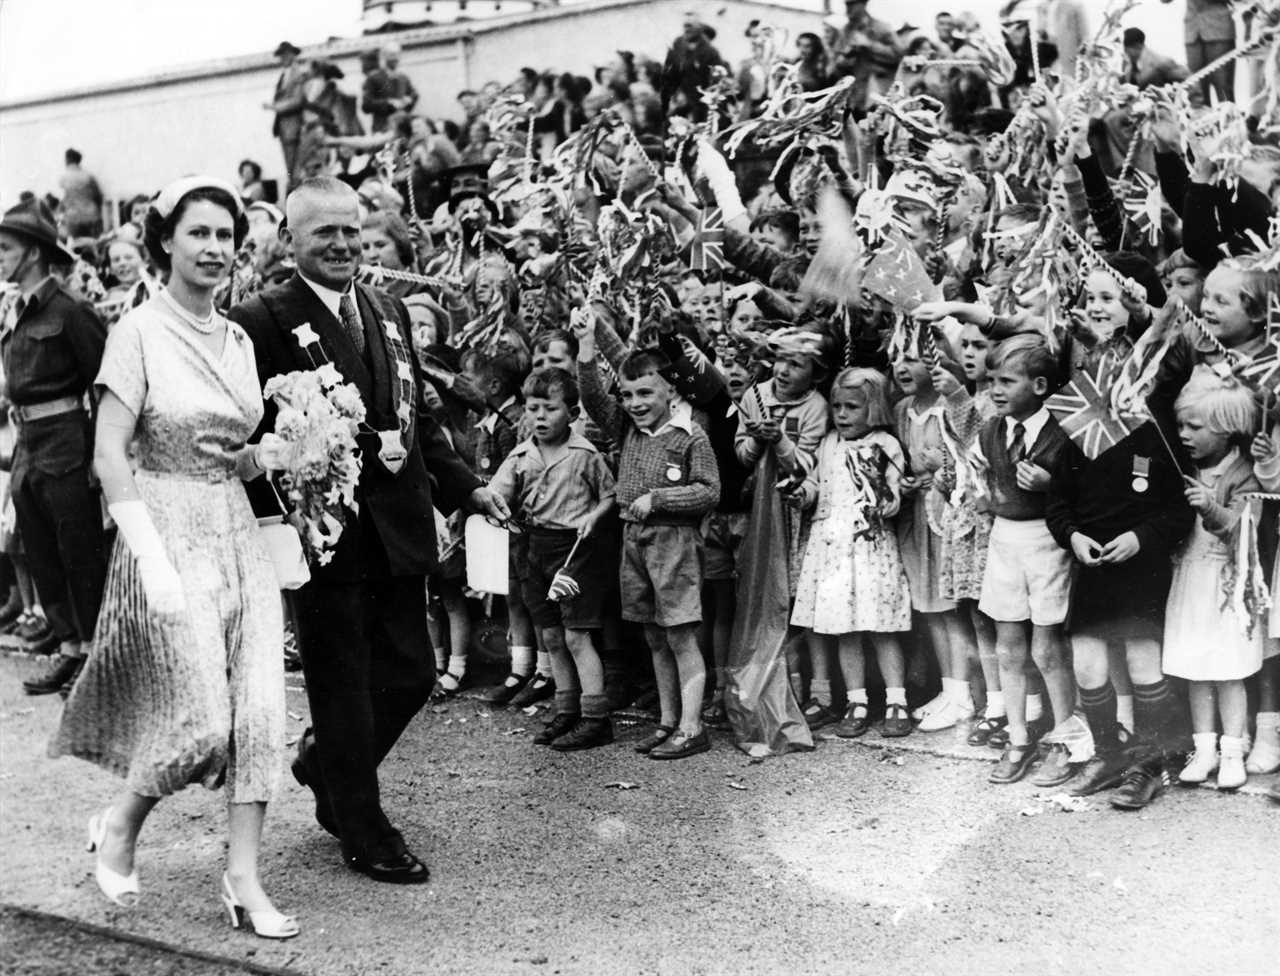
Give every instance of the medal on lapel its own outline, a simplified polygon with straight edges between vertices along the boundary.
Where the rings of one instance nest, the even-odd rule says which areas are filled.
[[[667,464],[665,472],[665,477],[668,482],[677,483],[681,481],[683,476],[682,462],[683,460],[683,452],[678,450],[667,450]]]
[[[1149,487],[1150,459],[1136,455],[1133,459],[1132,468],[1133,479],[1131,485],[1134,492],[1141,494],[1146,492]]]

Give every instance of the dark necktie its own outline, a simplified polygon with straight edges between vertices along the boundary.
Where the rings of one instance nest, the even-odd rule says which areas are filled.
[[[340,317],[345,330],[358,352],[364,354],[366,342],[362,324],[354,299],[350,292],[342,295],[340,302]]]
[[[1025,459],[1025,428],[1023,424],[1019,422],[1014,425],[1013,438],[1009,446],[1009,458],[1015,465]]]

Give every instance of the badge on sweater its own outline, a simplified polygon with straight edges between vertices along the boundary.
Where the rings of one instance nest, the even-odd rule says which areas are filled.
[[[665,472],[665,476],[666,480],[672,483],[677,483],[681,481],[683,476],[683,450],[669,450],[666,451],[667,457],[667,464]]]
[[[1134,492],[1141,494],[1146,492],[1149,487],[1150,465],[1150,459],[1146,457],[1134,456],[1132,464],[1133,479],[1131,485]]]

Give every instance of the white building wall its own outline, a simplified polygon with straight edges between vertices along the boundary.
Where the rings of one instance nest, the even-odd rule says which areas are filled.
[[[153,191],[177,175],[201,171],[234,178],[239,160],[250,157],[262,164],[267,178],[282,179],[283,160],[271,130],[272,115],[262,107],[272,96],[279,69],[268,53],[66,96],[52,96],[13,105],[0,105],[0,205],[11,205],[21,190],[55,191],[64,150],[72,145],[84,154],[86,168],[97,175],[106,194],[115,200]],[[422,93],[418,110],[432,117],[461,117],[455,94],[464,87],[478,88],[489,80],[511,81],[522,66],[590,75],[595,66],[612,59],[615,49],[628,49],[661,61],[687,10],[696,10],[719,31],[715,44],[732,64],[747,55],[746,24],[755,17],[788,31],[792,45],[798,32],[819,29],[819,13],[745,0],[586,0],[563,7],[466,24],[345,40],[304,51],[304,56],[325,56],[339,64],[347,75],[340,85],[357,94],[361,86],[358,54],[395,35],[403,46],[402,65]]]

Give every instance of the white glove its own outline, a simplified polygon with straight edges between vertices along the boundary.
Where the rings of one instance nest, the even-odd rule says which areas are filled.
[[[266,472],[283,470],[286,466],[285,456],[289,445],[276,434],[268,432],[263,435],[254,452],[254,461],[259,468]]]
[[[138,499],[108,504],[108,511],[123,538],[135,557],[147,602],[151,610],[161,616],[170,617],[182,613],[186,606],[180,577],[167,556],[163,543],[144,503]]]
[[[703,140],[698,146],[697,164],[707,179],[715,196],[716,202],[722,213],[724,222],[728,224],[746,213],[734,176],[723,155],[707,141]]]

